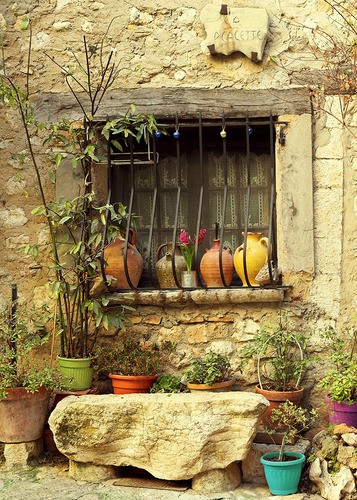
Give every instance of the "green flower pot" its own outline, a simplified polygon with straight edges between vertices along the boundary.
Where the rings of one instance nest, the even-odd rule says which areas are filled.
[[[272,452],[266,454],[261,457],[260,461],[263,465],[265,475],[271,494],[280,496],[292,494],[297,492],[302,470],[302,466],[306,459],[302,453],[296,452],[285,452],[285,455],[295,457],[295,460],[279,462],[268,460],[271,458],[278,457],[279,452]]]
[[[92,386],[93,376],[93,369],[92,362],[93,358],[65,358],[58,356],[58,360],[61,372],[66,378],[65,382],[69,384],[69,390],[76,391],[88,389]]]

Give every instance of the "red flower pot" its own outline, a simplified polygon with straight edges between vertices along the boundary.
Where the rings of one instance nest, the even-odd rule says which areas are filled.
[[[158,375],[150,376],[129,376],[121,375],[109,374],[109,378],[111,379],[114,392],[114,394],[142,393],[149,393],[150,389],[158,377]]]

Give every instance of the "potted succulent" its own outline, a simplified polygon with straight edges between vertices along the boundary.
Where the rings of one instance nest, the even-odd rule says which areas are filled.
[[[41,436],[48,409],[49,398],[52,390],[65,388],[58,370],[34,362],[31,356],[35,350],[46,342],[48,338],[42,331],[39,324],[39,313],[28,314],[23,307],[17,306],[17,302],[13,302],[0,312],[0,441],[6,443],[17,443],[38,440]]]
[[[229,361],[228,356],[210,351],[204,356],[200,356],[195,358],[192,363],[192,368],[188,370],[184,373],[188,389],[192,392],[201,391],[207,391],[222,392],[231,390],[234,383],[232,368]]]
[[[287,400],[294,402],[296,405],[300,405],[304,392],[304,388],[300,386],[301,379],[307,366],[312,361],[306,358],[306,345],[307,339],[304,332],[294,332],[289,329],[287,322],[282,323],[277,327],[262,327],[251,342],[241,351],[244,358],[250,358],[255,357],[257,365],[257,372],[258,384],[255,388],[256,392],[263,395],[271,404],[264,413],[262,421],[264,426],[270,428],[275,428],[275,424],[270,419],[271,412],[283,402]],[[243,360],[240,366],[242,368],[245,361]]]
[[[50,257],[40,263],[43,268],[49,263],[50,271],[50,283],[55,305],[54,322],[56,331],[60,337],[60,366],[73,380],[71,390],[82,390],[90,387],[93,374],[92,364],[96,339],[101,328],[123,329],[126,318],[126,308],[109,308],[106,293],[98,293],[98,287],[93,292],[93,285],[98,277],[105,276],[106,258],[105,251],[112,243],[126,235],[126,254],[129,247],[128,239],[132,218],[123,205],[112,206],[109,201],[101,206],[95,200],[93,189],[93,174],[96,164],[101,161],[100,152],[100,136],[113,147],[120,148],[120,141],[146,140],[158,129],[153,115],[135,115],[135,106],[119,119],[105,124],[95,119],[105,93],[116,79],[117,66],[113,61],[113,51],[104,59],[106,34],[95,50],[90,50],[84,38],[84,50],[85,60],[82,64],[76,57],[76,66],[64,68],[49,56],[60,69],[80,108],[83,118],[82,122],[51,124],[37,122],[31,100],[29,68],[32,32],[30,19],[24,18],[21,24],[21,30],[29,30],[30,36],[27,70],[24,87],[17,80],[19,71],[11,73],[11,68],[5,68],[0,77],[0,102],[17,110],[24,131],[30,158],[41,197],[41,206],[33,210],[34,214],[40,216],[48,226],[49,240],[41,249],[37,244],[25,246],[25,252],[38,259],[42,249],[50,248]],[[73,167],[81,171],[83,185],[80,193],[74,198],[53,199],[47,189],[48,176],[55,184],[57,171],[64,157]],[[37,155],[34,142],[42,137],[46,155],[50,151],[53,167],[46,169],[41,163],[42,154]],[[111,281],[105,277],[104,292]]]
[[[103,347],[98,349],[98,372],[108,375],[112,383],[114,394],[120,394],[148,392],[160,374],[165,368],[169,360],[170,354],[173,352],[174,346],[171,342],[167,341],[159,343],[149,341],[147,336],[142,337],[134,334],[127,335],[122,333],[115,345],[108,348]]]
[[[304,454],[294,451],[287,452],[285,449],[286,444],[290,442],[300,433],[308,429],[313,420],[318,416],[315,410],[309,411],[301,407],[296,406],[293,402],[287,400],[278,407],[273,409],[271,415],[271,420],[277,423],[277,427],[285,429],[284,436],[279,451],[267,453],[262,456],[260,460],[264,468],[265,475],[270,491],[274,495],[289,495],[297,492],[303,465],[306,459]],[[275,431],[268,430],[269,434]]]
[[[345,423],[351,426],[357,427],[357,328],[352,328],[343,335],[339,336],[333,328],[328,328],[323,335],[329,356],[334,366],[328,369],[318,385],[327,391],[326,399],[330,421],[332,424]]]

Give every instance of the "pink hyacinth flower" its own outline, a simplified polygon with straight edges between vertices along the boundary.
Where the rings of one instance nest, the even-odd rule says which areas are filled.
[[[184,230],[182,230],[179,237],[179,241],[184,244],[188,245],[190,242],[189,237],[186,231]]]
[[[202,244],[202,243],[207,231],[206,229],[201,229],[199,232],[199,236],[198,241],[199,245]]]

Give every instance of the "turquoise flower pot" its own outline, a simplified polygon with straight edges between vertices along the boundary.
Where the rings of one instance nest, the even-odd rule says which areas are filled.
[[[272,452],[266,454],[261,457],[260,462],[263,464],[265,476],[271,493],[275,495],[280,495],[280,496],[292,494],[297,492],[302,470],[302,466],[306,459],[302,453],[296,452],[285,452],[285,455],[296,457],[296,460],[287,461],[281,462],[268,460],[269,458],[278,457],[279,453],[277,452]]]

